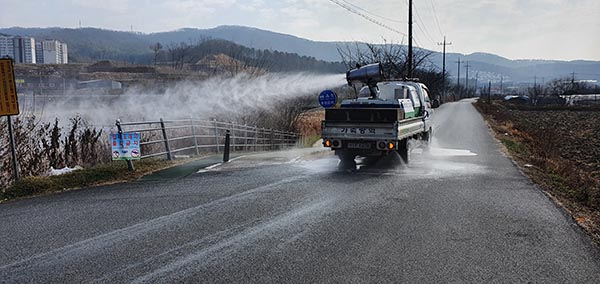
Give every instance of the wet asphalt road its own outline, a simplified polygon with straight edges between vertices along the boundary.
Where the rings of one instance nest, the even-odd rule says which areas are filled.
[[[600,278],[600,259],[598,251],[576,225],[525,177],[516,168],[500,151],[481,118],[468,101],[443,105],[435,114],[434,144],[430,155],[416,148],[409,166],[400,164],[393,158],[371,163],[359,163],[359,170],[338,170],[335,156],[325,155],[298,158],[298,152],[243,157],[227,165],[178,179],[152,180],[80,190],[0,205],[0,282],[13,283],[149,282],[230,283],[466,283],[597,283]]]

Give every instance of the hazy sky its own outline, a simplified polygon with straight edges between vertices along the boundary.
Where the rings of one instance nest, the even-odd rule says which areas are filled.
[[[403,36],[366,20],[327,0],[82,0],[33,1],[29,0],[0,0],[0,27],[22,26],[27,27],[77,27],[80,19],[83,27],[95,27],[118,30],[131,30],[146,32],[166,31],[186,27],[209,28],[221,25],[245,25],[290,34],[309,39],[324,41],[342,41],[355,40],[380,43],[383,39],[394,42],[402,42]],[[581,59],[600,60],[600,0],[415,0],[414,32],[417,46],[440,50],[436,43],[442,41],[444,33],[452,44],[447,50],[461,53],[488,52],[514,59]],[[407,0],[335,0],[348,6],[355,5],[355,9],[386,25],[403,33],[407,33]]]

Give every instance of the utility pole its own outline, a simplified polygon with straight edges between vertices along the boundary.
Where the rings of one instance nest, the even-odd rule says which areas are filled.
[[[478,80],[479,74],[477,71],[476,75],[475,88],[475,93],[477,93],[478,87]]]
[[[491,101],[491,81],[489,81],[488,84],[488,103],[492,102]]]
[[[438,43],[438,45],[442,45],[443,47],[443,80],[442,85],[443,83],[442,92],[442,99],[445,100],[446,98],[446,46],[452,44],[451,42],[449,43],[446,42],[446,36],[444,36],[444,40],[443,43]]]
[[[412,33],[412,23],[413,25],[412,16],[412,0],[409,0],[409,4],[408,11],[409,9],[408,28],[408,78],[412,78],[413,76],[413,55],[412,40],[413,42]]]
[[[465,87],[467,95],[469,95],[469,70],[470,64],[469,66],[468,61],[466,61],[466,66],[465,64],[466,72],[466,80]]]
[[[536,105],[538,100],[537,82],[537,76],[534,76],[534,81],[533,96],[532,101],[534,105]]]
[[[461,61],[459,56],[458,62],[457,60],[456,63],[458,63],[458,67],[457,82],[457,90],[459,89],[460,85],[460,69],[461,71],[460,67]],[[453,96],[454,101],[456,101],[456,98],[454,93]]]
[[[503,75],[501,75],[500,86],[500,94],[503,95]]]
[[[571,85],[571,89],[574,94],[575,91],[575,74],[576,73],[572,72]]]
[[[19,165],[17,157],[15,142],[14,137],[12,122],[12,118],[9,114],[7,117],[7,121],[9,141],[11,148],[11,154],[13,170],[13,175],[15,182],[19,181],[20,179],[19,169]]]

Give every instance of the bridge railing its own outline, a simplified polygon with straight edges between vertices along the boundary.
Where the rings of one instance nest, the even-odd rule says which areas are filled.
[[[154,121],[124,122],[117,119],[116,124],[117,129],[121,129],[123,134],[136,133],[141,133],[140,143],[142,159],[163,156],[169,160],[175,159],[177,155],[186,156],[207,153],[222,153],[225,149],[225,134],[230,133],[230,143],[229,150],[233,152],[238,151],[254,151],[277,150],[297,146],[302,140],[298,133],[277,130],[214,120],[185,119],[179,120],[165,120],[161,119]]]

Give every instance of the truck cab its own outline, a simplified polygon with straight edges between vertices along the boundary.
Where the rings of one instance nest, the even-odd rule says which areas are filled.
[[[416,115],[424,111],[428,112],[430,116],[433,114],[432,101],[430,97],[428,88],[422,83],[410,81],[385,81],[377,84],[377,99],[384,101],[407,100],[412,104]],[[357,101],[367,99],[370,97],[368,86],[364,86],[360,91]],[[346,103],[352,103],[352,100],[346,101]]]

